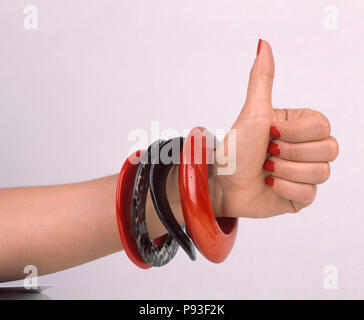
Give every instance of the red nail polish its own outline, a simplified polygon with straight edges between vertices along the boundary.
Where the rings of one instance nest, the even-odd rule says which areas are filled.
[[[258,56],[260,51],[262,40],[263,39],[259,39],[257,48],[257,52],[256,56]]]
[[[267,185],[272,187],[274,183],[274,179],[270,176],[269,176],[265,178],[265,182]]]
[[[270,129],[270,135],[276,138],[280,138],[281,137],[280,132],[278,128],[274,126],[273,125]]]
[[[267,152],[270,154],[275,155],[279,155],[280,153],[280,149],[279,145],[273,142],[270,142],[268,146],[268,148]]]
[[[263,166],[263,169],[267,171],[274,172],[274,164],[271,160],[267,159],[266,159]]]

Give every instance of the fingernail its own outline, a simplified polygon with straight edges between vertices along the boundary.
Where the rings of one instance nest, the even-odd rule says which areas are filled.
[[[260,51],[262,40],[263,39],[259,39],[257,48],[257,52],[256,56],[258,57]]]
[[[280,149],[279,145],[273,142],[270,142],[268,146],[268,148],[267,152],[272,155],[279,155],[280,153]]]
[[[263,169],[270,172],[274,172],[274,164],[271,160],[267,159],[266,159],[263,166]]]
[[[272,187],[274,183],[274,179],[270,176],[269,176],[265,178],[265,182],[267,185]]]
[[[273,125],[270,129],[270,135],[276,138],[280,138],[281,137],[280,132],[278,128],[274,126]]]

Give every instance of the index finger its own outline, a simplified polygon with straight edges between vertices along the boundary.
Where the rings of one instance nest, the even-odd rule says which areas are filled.
[[[318,112],[301,118],[283,121],[278,121],[273,123],[271,127],[270,132],[271,136],[278,138],[284,141],[294,143],[316,141],[322,140],[328,138],[330,135],[330,124],[326,117]]]

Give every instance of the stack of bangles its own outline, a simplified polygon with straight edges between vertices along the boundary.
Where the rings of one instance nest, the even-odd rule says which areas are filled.
[[[237,234],[238,218],[216,218],[210,201],[208,182],[208,169],[217,143],[214,135],[202,127],[195,127],[185,139],[181,137],[174,138],[167,141],[161,140],[155,142],[145,151],[138,151],[129,156],[123,165],[118,178],[116,193],[116,211],[119,230],[123,247],[127,255],[134,264],[143,269],[162,266],[173,260],[180,245],[192,260],[196,259],[195,247],[209,260],[215,263],[222,262],[229,254],[233,246]],[[178,164],[178,174],[181,205],[186,226],[182,228],[173,213],[167,198],[166,185],[168,174],[174,164]],[[146,221],[146,201],[149,189],[153,203],[158,216],[168,233],[154,240],[149,238]]]

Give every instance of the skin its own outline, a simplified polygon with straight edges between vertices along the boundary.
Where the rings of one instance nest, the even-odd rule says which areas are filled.
[[[335,139],[330,136],[330,125],[326,117],[319,112],[308,109],[273,109],[271,99],[274,71],[274,62],[271,48],[267,42],[262,41],[260,50],[251,71],[246,101],[242,110],[232,127],[237,132],[236,169],[232,175],[218,175],[218,168],[225,167],[224,163],[213,164],[209,180],[209,186],[212,203],[216,216],[255,218],[264,218],[286,213],[298,212],[312,203],[316,195],[317,185],[326,181],[330,173],[329,162],[334,160],[338,154],[338,145]],[[115,215],[115,193],[117,174],[106,178],[66,185],[4,189],[0,190],[0,281],[9,281],[24,278],[23,268],[27,265],[36,265],[40,275],[55,272],[87,262],[121,250],[122,248]],[[184,224],[180,203],[178,185],[178,167],[174,167],[167,178],[167,195],[173,211],[180,224]],[[155,212],[149,195],[146,206],[148,231],[152,239],[166,232]],[[280,147],[280,154],[275,156],[267,154],[267,146],[272,139]],[[216,156],[224,154],[229,144],[226,137],[216,151]],[[273,162],[275,170],[271,172],[264,171],[263,164],[268,157]],[[269,133],[271,126],[275,126],[280,132],[281,138],[273,139]],[[267,186],[264,178],[271,174],[274,180],[273,186]]]
[[[236,169],[233,175],[217,175],[217,168],[224,167],[225,163],[214,165],[213,184],[213,205],[216,215],[230,217],[266,218],[280,214],[298,212],[312,203],[315,197],[317,189],[316,185],[324,182],[329,178],[330,172],[329,162],[333,161],[338,155],[338,143],[330,134],[330,124],[328,120],[322,113],[309,109],[272,109],[272,90],[274,74],[274,61],[271,47],[266,41],[262,41],[260,51],[251,70],[246,101],[241,112],[232,127],[235,131],[237,136]],[[272,138],[269,133],[272,126],[276,127],[280,132],[281,137],[272,141],[278,145],[281,153],[277,156],[267,155],[267,146]],[[270,174],[264,171],[262,167],[267,157],[274,163],[275,169],[272,173],[274,182],[272,187],[265,185],[265,177]],[[216,151],[216,155],[227,154],[223,151],[228,149],[228,141],[227,136]]]

